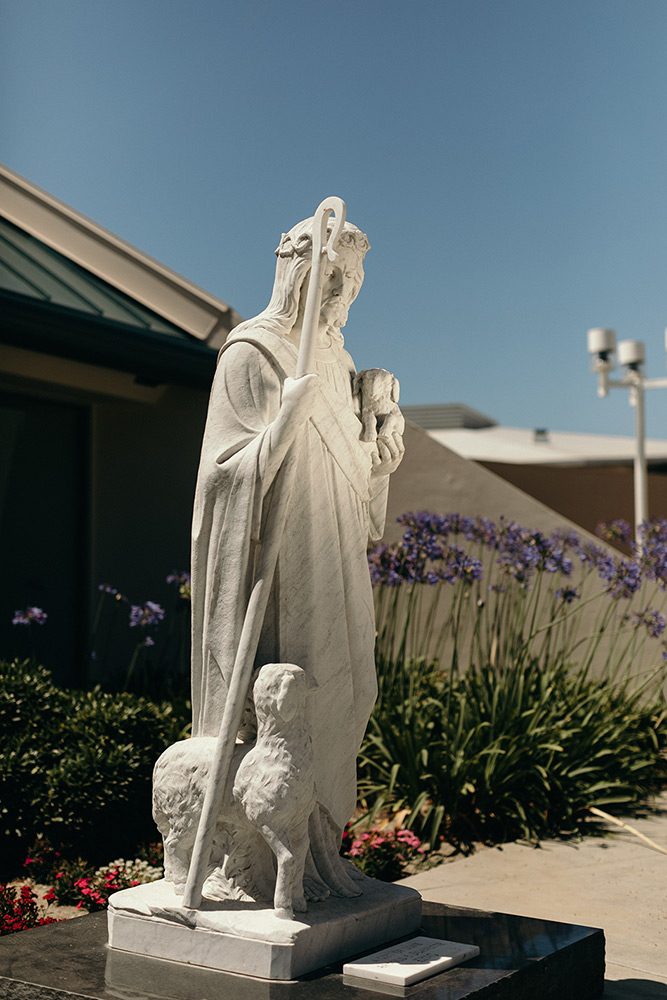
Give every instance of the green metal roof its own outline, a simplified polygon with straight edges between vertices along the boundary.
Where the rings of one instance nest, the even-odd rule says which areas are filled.
[[[187,340],[191,339],[189,335],[53,249],[6,220],[0,217],[0,288],[116,321]]]
[[[0,294],[1,316],[0,339],[16,345],[131,371],[148,380],[209,384],[215,364],[216,351],[4,218],[0,218]]]

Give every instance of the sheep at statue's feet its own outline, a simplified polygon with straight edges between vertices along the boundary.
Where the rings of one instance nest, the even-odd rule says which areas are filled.
[[[302,881],[309,847],[308,822],[315,805],[312,746],[305,719],[306,675],[302,669],[293,664],[267,664],[260,669],[253,691],[257,723],[257,739],[254,745],[237,744],[231,770],[232,802],[227,803],[218,824],[209,870],[213,878],[232,889],[224,894],[255,898],[270,898],[273,871],[269,867],[262,840],[275,855],[277,869],[273,899],[276,916],[291,918],[294,910],[307,910]],[[199,737],[171,745],[155,764],[153,784],[153,815],[164,840],[166,880],[173,881],[177,892],[183,893],[216,744],[215,738]]]

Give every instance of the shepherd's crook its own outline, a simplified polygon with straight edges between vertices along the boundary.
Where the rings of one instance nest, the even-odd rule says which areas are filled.
[[[325,252],[331,262],[339,256],[334,247],[344,226],[346,215],[346,205],[340,198],[331,197],[322,201],[318,207],[313,219],[312,250],[312,261],[296,373],[297,378],[314,371],[314,361],[322,291],[322,257]],[[327,223],[332,212],[336,212],[333,229],[325,247]]]
[[[201,905],[203,885],[207,874],[213,838],[228,784],[235,743],[248,693],[261,631],[277,563],[294,477],[295,459],[291,447],[285,461],[281,491],[269,513],[266,526],[266,540],[261,549],[253,586],[245,615],[204,800],[183,898],[183,905],[194,910]],[[330,197],[321,202],[314,215],[312,241],[312,263],[296,372],[297,378],[313,372],[322,290],[322,256],[324,252],[332,262],[338,255],[334,248],[345,222],[346,214],[345,202],[336,197]],[[332,232],[326,242],[327,221],[333,212],[336,216]]]

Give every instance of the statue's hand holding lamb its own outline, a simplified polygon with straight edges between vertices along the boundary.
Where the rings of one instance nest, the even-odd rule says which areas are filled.
[[[373,454],[373,474],[378,475],[388,475],[396,471],[404,455],[403,435],[405,421],[398,405],[400,387],[398,380],[391,372],[383,369],[368,369],[358,373],[354,378],[353,392],[359,398],[360,418],[362,423],[361,440],[367,442],[376,442],[376,449]]]
[[[379,434],[377,438],[377,450],[373,454],[373,475],[388,476],[396,471],[403,458],[405,450],[402,436],[397,430],[388,435]]]

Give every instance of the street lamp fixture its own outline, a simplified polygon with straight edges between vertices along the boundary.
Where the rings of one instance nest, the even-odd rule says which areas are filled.
[[[627,388],[629,392],[629,402],[635,409],[634,499],[635,541],[639,545],[640,537],[639,528],[648,518],[647,471],[645,448],[645,390],[657,388],[667,388],[667,378],[647,379],[644,373],[645,351],[643,342],[636,340],[623,340],[616,344],[616,335],[612,329],[592,328],[587,333],[588,352],[591,356],[592,370],[598,375],[598,395],[602,398],[607,396],[610,388]],[[615,353],[619,363],[626,371],[620,379],[609,378],[615,367]],[[665,335],[665,345],[667,351],[667,329]]]

